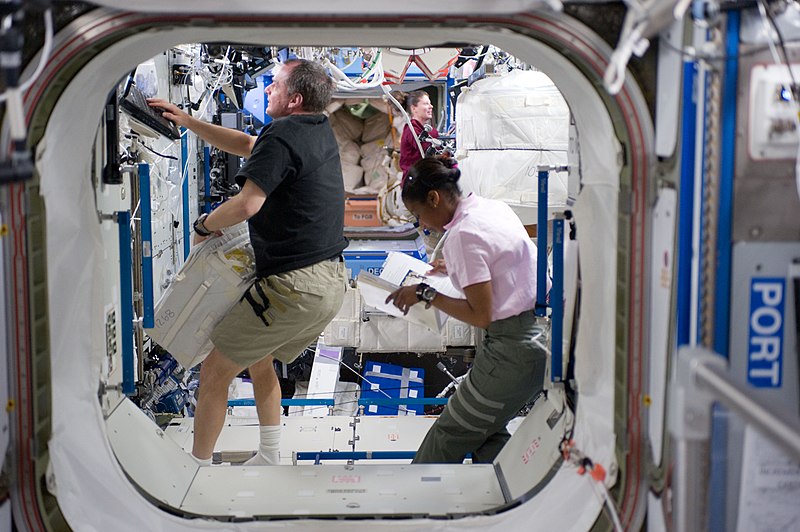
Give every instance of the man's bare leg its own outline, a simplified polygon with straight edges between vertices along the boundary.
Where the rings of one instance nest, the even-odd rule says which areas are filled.
[[[258,413],[260,429],[260,437],[259,452],[245,465],[266,465],[279,463],[280,425],[281,405],[280,407],[281,395],[280,384],[275,371],[272,356],[268,356],[249,367],[249,371],[253,384],[256,408]]]
[[[280,424],[281,406],[281,393],[280,384],[274,368],[272,356],[268,356],[249,367],[249,371],[253,384],[255,400],[259,420],[259,424],[263,426],[267,425],[272,426]]]
[[[215,347],[201,365],[199,395],[194,418],[193,456],[200,460],[206,460],[211,458],[215,444],[224,424],[227,408],[228,391],[230,383],[243,368],[223,355]]]

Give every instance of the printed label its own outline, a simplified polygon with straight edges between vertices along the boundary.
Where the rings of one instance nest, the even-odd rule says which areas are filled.
[[[785,280],[781,278],[753,278],[751,282],[750,299],[748,354],[748,382],[756,387],[765,388],[778,388],[782,386],[782,352],[785,288]]]

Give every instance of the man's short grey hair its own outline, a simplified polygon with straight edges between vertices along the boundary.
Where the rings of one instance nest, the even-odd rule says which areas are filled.
[[[283,64],[291,69],[287,77],[286,86],[289,95],[299,93],[303,98],[303,110],[312,113],[321,113],[329,105],[334,89],[334,83],[325,70],[320,64],[304,59],[292,59]]]

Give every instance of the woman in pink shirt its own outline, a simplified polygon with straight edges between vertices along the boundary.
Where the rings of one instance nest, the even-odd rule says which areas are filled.
[[[415,140],[424,130],[426,125],[431,126],[428,135],[435,138],[439,138],[439,133],[432,123],[433,106],[427,93],[420,90],[408,93],[405,98],[405,105],[411,119],[412,131],[408,124],[404,126],[400,144],[400,167],[403,173],[403,181],[410,167],[423,157]],[[422,151],[426,151],[432,146],[430,142],[421,141]]]
[[[444,261],[436,264],[433,271],[446,272],[453,284],[464,293],[465,299],[452,298],[438,292],[424,283],[400,288],[387,298],[403,311],[420,302],[437,308],[457,319],[485,330],[485,339],[478,348],[472,368],[430,430],[417,452],[414,463],[459,463],[471,452],[473,462],[491,462],[510,438],[506,425],[524,405],[543,390],[547,352],[533,338],[541,329],[533,313],[536,297],[536,268],[537,250],[518,218],[505,203],[472,195],[463,198],[458,183],[460,172],[454,160],[427,157],[419,161],[410,169],[402,191],[403,202],[423,226],[439,232],[447,231],[443,251]]]

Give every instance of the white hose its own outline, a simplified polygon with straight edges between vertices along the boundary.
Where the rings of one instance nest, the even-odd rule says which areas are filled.
[[[24,82],[16,89],[21,93],[28,90],[41,73],[49,59],[52,48],[53,32],[52,13],[50,8],[43,13],[45,27],[45,34],[43,47],[38,64],[32,75]],[[0,94],[0,102],[7,101],[10,90]]]

